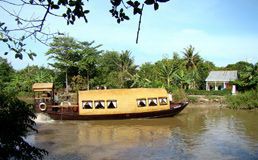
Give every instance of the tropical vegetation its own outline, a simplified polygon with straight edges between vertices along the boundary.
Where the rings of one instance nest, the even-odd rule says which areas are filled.
[[[66,91],[76,92],[80,90],[94,89],[98,87],[117,88],[152,87],[162,87],[175,94],[173,97],[176,102],[187,98],[187,94],[218,95],[228,95],[232,92],[226,90],[221,92],[217,91],[205,91],[205,79],[211,70],[237,70],[239,79],[231,83],[236,85],[240,92],[235,96],[228,96],[227,100],[229,108],[241,108],[248,109],[257,108],[258,63],[254,64],[242,61],[223,67],[216,67],[213,63],[202,58],[192,45],[183,49],[182,56],[175,52],[169,56],[157,61],[153,63],[147,62],[140,65],[135,64],[131,51],[125,50],[120,52],[116,51],[106,51],[100,50],[101,45],[94,42],[81,42],[71,37],[54,37],[46,56],[51,60],[48,67],[37,66],[33,65],[20,70],[14,70],[10,63],[5,59],[0,56],[0,123],[0,128],[6,128],[6,124],[10,124],[5,132],[0,131],[0,158],[6,159],[11,158],[22,159],[30,157],[29,159],[41,159],[48,153],[44,150],[30,146],[24,139],[27,132],[36,131],[34,121],[35,115],[29,106],[24,102],[16,98],[17,95],[21,95],[32,92],[32,84],[38,82],[52,82],[59,91],[66,87]],[[6,136],[15,129],[15,134],[11,137]],[[20,127],[18,131],[16,126]]]
[[[64,88],[74,93],[79,90],[92,89],[97,87],[118,88],[149,87],[161,87],[165,88],[170,92],[175,92],[182,90],[188,94],[217,95],[227,95],[231,92],[226,90],[222,92],[212,91],[211,92],[205,91],[205,80],[211,70],[237,70],[239,79],[231,83],[236,85],[240,92],[248,91],[257,88],[258,80],[257,64],[252,64],[247,62],[241,61],[234,64],[230,64],[225,67],[216,67],[213,63],[202,58],[192,45],[182,49],[182,56],[175,52],[170,55],[159,60],[153,63],[147,62],[140,65],[135,64],[131,51],[125,50],[120,52],[116,51],[104,51],[100,49],[102,45],[91,42],[82,42],[77,40],[72,37],[64,36],[54,38],[52,43],[50,43],[50,47],[46,54],[49,60],[49,67],[33,66],[28,66],[22,70],[16,71],[8,64],[6,59],[1,58],[1,64],[0,75],[5,75],[0,77],[1,87],[5,91],[18,93],[31,92],[31,87],[34,82],[53,82],[58,90]]]

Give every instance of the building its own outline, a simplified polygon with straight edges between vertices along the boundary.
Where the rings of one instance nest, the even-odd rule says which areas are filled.
[[[232,89],[232,86],[228,83],[231,81],[237,80],[237,71],[211,71],[205,81],[206,81],[206,90],[217,90]],[[233,88],[235,88],[234,86]]]

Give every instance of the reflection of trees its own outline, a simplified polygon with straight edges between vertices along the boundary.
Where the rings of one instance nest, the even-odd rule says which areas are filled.
[[[152,141],[160,141],[164,140],[169,137],[170,132],[170,128],[168,123],[163,124],[159,125],[156,120],[130,120],[125,122],[123,125],[123,121],[113,121],[99,122],[95,125],[91,125],[90,127],[79,127],[78,134],[79,140],[82,146],[85,142],[89,145],[94,145],[99,144],[104,145],[109,148],[115,147],[116,149],[116,144],[121,145],[128,147],[139,146],[143,145],[148,144]],[[153,122],[153,125],[149,124],[149,123]],[[129,121],[135,121],[133,123]],[[107,124],[111,122],[113,124]],[[146,124],[143,123],[146,122]]]

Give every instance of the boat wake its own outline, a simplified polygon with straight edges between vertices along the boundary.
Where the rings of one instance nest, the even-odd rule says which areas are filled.
[[[35,120],[36,123],[53,123],[54,121],[54,120],[50,118],[47,114],[42,113],[38,113],[36,114],[37,118]]]

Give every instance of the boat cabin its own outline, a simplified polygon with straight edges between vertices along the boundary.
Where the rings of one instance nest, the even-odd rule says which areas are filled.
[[[79,91],[79,115],[88,115],[115,114],[138,113],[143,112],[158,111],[171,108],[168,101],[168,94],[165,89],[157,88],[133,88],[131,89],[117,89],[99,90]]]
[[[35,94],[34,93],[34,98],[36,103],[45,102],[43,103],[48,103],[52,104],[53,102],[54,94],[53,89],[54,91],[53,84],[54,83],[34,83],[32,87],[32,91],[33,90]]]

